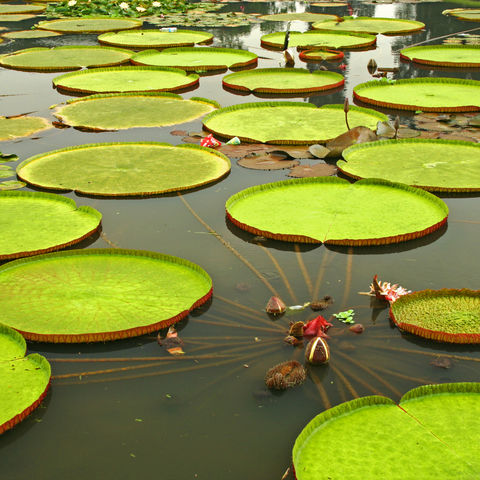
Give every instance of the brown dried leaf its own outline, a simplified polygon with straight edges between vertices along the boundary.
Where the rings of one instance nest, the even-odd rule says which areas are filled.
[[[188,134],[188,132],[184,130],[174,130],[170,132],[171,135],[178,136],[187,136]]]
[[[293,168],[288,175],[290,177],[300,178],[311,177],[315,177],[328,176],[333,175],[337,173],[337,169],[335,166],[324,163],[320,163],[313,165],[300,165]]]
[[[315,157],[321,159],[325,158],[329,154],[331,153],[329,149],[326,147],[318,144],[314,144],[309,147],[309,152]]]
[[[290,160],[284,155],[269,153],[264,153],[262,154],[251,154],[242,158],[237,161],[237,164],[245,168],[261,170],[275,170],[289,168],[299,165],[299,160]]]
[[[454,140],[461,141],[475,142],[479,141],[475,138],[476,137],[459,134],[459,133],[452,132],[450,133],[439,133],[438,137],[442,139]]]
[[[373,141],[377,140],[378,138],[375,132],[368,128],[363,126],[357,126],[342,134],[326,143],[326,147],[331,150],[329,157],[339,157],[345,148],[355,144]]]

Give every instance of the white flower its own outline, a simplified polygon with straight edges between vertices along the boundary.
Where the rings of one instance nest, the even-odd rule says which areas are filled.
[[[123,2],[119,4],[119,7],[124,10],[128,9],[129,8],[129,4],[127,2]]]
[[[73,6],[78,2],[75,0],[71,0],[69,1],[68,2],[68,6],[72,7]]]
[[[152,4],[153,7],[159,7],[161,6],[161,2],[155,1],[153,1]]]
[[[137,5],[136,10],[139,12],[144,12],[146,9],[144,7],[138,6]]]

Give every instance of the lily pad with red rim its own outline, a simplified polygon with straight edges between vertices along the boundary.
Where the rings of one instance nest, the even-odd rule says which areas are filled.
[[[401,59],[416,63],[437,66],[457,67],[461,68],[476,67],[480,67],[480,45],[450,45],[446,44],[444,45],[418,46],[402,49],[400,52]]]
[[[18,5],[4,4],[0,4],[0,14],[12,14],[39,13],[44,11],[46,7],[41,5],[28,4]]]
[[[402,398],[398,405],[388,398],[379,396],[362,397],[336,406],[321,413],[308,423],[297,438],[293,448],[293,463],[297,480],[317,480],[321,478],[339,478],[347,480],[387,478],[393,480],[403,480],[407,478],[476,478],[480,469],[479,452],[480,383],[452,383],[448,384],[422,386],[409,391]],[[325,444],[337,452],[325,461]],[[392,445],[401,445],[402,451],[408,452],[408,462]],[[352,461],[352,447],[356,455],[361,461]]]
[[[419,139],[386,140],[354,145],[343,151],[344,160],[339,160],[336,165],[343,173],[355,179],[377,177],[418,187],[430,191],[463,192],[480,192],[480,144],[475,143],[450,140]]]
[[[0,141],[4,141],[27,136],[53,127],[46,118],[37,117],[23,116],[9,118],[0,116]]]
[[[332,61],[341,61],[344,57],[344,53],[340,51],[324,48],[326,49],[317,49],[305,50],[301,51],[299,55],[299,59],[305,62],[311,62]]]
[[[154,29],[148,30],[131,30],[114,32],[110,32],[99,35],[98,40],[101,44],[123,47],[140,49],[147,48],[161,48],[174,47],[193,46],[196,44],[205,44],[213,42],[213,34],[201,31],[183,30],[178,30],[174,32],[167,32]]]
[[[26,349],[26,342],[20,333],[0,323],[0,434],[13,427],[30,414],[41,402],[47,393],[50,383],[51,372],[50,365],[44,357],[38,354],[31,354],[25,357]]]
[[[458,289],[449,289],[433,290],[427,289],[402,296],[390,306],[390,316],[395,324],[402,330],[419,336],[438,341],[453,343],[480,343],[480,290]]]
[[[129,62],[131,56],[133,52],[128,50],[110,47],[92,46],[80,46],[62,46],[50,48],[40,47],[18,50],[12,53],[0,57],[0,66],[13,69],[27,71],[52,71],[73,70],[80,69],[84,67],[108,67],[115,66]]]
[[[312,27],[318,30],[329,30],[349,32],[362,33],[393,35],[407,34],[422,30],[426,25],[421,22],[412,20],[372,17],[344,17],[338,21],[327,21],[313,24]]]
[[[441,12],[445,15],[452,16],[456,18],[461,20],[474,21],[480,21],[480,8],[459,8],[455,9],[451,9]]]
[[[362,83],[353,88],[354,99],[369,104],[394,109],[430,112],[455,112],[480,111],[480,81],[451,78],[414,78],[392,81],[384,80]]]
[[[368,34],[358,33],[337,32],[329,30],[321,31],[308,31],[303,33],[291,31],[289,38],[289,47],[297,47],[298,50],[310,49],[318,47],[324,48],[343,49],[358,49],[373,46],[376,42],[376,36]],[[261,36],[261,46],[268,47],[275,49],[282,49],[285,41],[285,32],[276,32]]]
[[[68,343],[79,342],[105,341],[142,335],[168,326],[186,317],[190,311],[206,302],[212,296],[212,281],[206,272],[197,265],[181,258],[148,251],[112,249],[87,249],[54,253],[10,262],[0,267],[0,287],[3,293],[0,303],[0,320],[19,331],[29,340]]]
[[[65,18],[52,20],[40,21],[35,27],[42,30],[48,30],[63,33],[99,33],[122,30],[140,28],[144,24],[142,20],[130,18],[87,17],[82,17],[78,18]]]
[[[143,93],[98,94],[68,101],[67,105],[58,107],[53,114],[67,125],[94,130],[113,130],[137,127],[158,127],[188,122],[212,111],[219,107],[215,101],[196,97],[184,99],[179,95],[171,93]],[[120,116],[119,112],[126,112]]]
[[[337,15],[318,13],[304,12],[298,13],[284,13],[264,15],[258,17],[262,20],[273,21],[288,22],[293,21],[316,22],[320,22],[329,20],[334,21],[340,20]]]
[[[60,90],[68,92],[89,93],[146,92],[173,91],[196,87],[199,82],[199,76],[195,74],[188,74],[182,70],[174,68],[147,66],[128,66],[124,67],[100,68],[64,74],[53,79],[53,85]]]
[[[78,193],[100,196],[143,196],[190,189],[214,182],[228,174],[230,170],[230,161],[226,156],[214,150],[196,145],[173,146],[167,143],[151,142],[117,142],[80,145],[43,153],[27,159],[17,167],[17,176],[28,183],[42,188],[58,190],[73,190]]]
[[[307,243],[321,243],[356,246],[373,245],[381,245],[409,240],[426,235],[436,230],[446,223],[449,209],[444,202],[428,192],[402,184],[376,179],[361,180],[353,184],[337,177],[313,177],[272,183],[250,187],[230,197],[226,203],[226,215],[235,225],[256,235],[280,240]],[[391,215],[377,216],[377,211],[396,212]]]
[[[276,93],[280,94],[303,93],[308,93],[322,91],[339,87],[344,84],[344,78],[340,73],[319,70],[312,72],[308,70],[299,68],[265,68],[232,73],[223,77],[222,82],[224,87],[235,90],[257,93]]]
[[[47,193],[20,191],[0,191],[0,221],[2,233],[0,237],[0,259],[9,259],[32,255],[61,249],[79,242],[93,233],[100,227],[101,215],[97,210],[87,206],[78,207],[72,199],[58,195]]]
[[[245,50],[213,47],[181,47],[177,48],[167,48],[161,51],[155,50],[144,50],[132,56],[131,60],[133,64],[180,68],[186,71],[198,71],[219,70],[251,67],[257,65],[258,57],[256,54]]]
[[[207,115],[203,121],[204,128],[219,136],[227,138],[239,137],[242,142],[285,144],[312,144],[325,142],[338,136],[347,130],[343,105],[325,105],[318,107],[311,103],[295,102],[256,102],[236,105],[219,109]],[[378,121],[384,121],[388,120],[386,116],[373,110],[351,106],[348,116],[349,124],[352,128],[359,125],[375,128]]]

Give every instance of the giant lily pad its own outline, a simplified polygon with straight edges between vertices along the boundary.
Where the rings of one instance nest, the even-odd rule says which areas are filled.
[[[20,333],[0,323],[0,435],[20,422],[32,412],[41,402],[45,396],[50,384],[51,371],[49,362],[42,356],[38,354],[32,354],[25,357],[26,349],[26,342]]]
[[[139,92],[149,91],[154,92],[179,90],[197,86],[200,78],[195,74],[188,74],[183,70],[171,68],[130,66],[132,67],[123,67],[101,68],[69,73],[60,76],[53,79],[54,86],[68,92],[90,93]]]
[[[226,175],[230,169],[230,161],[226,156],[211,149],[194,145],[173,146],[169,144],[154,142],[119,142],[81,145],[48,152],[27,159],[17,167],[17,175],[23,180],[33,185],[48,189],[71,190],[85,194],[109,196],[149,195],[189,189],[213,182]]]
[[[446,15],[454,17],[461,20],[474,21],[480,21],[480,8],[458,8],[456,9],[451,9],[441,12]]]
[[[258,17],[262,20],[288,22],[293,21],[316,22],[320,22],[329,20],[333,21],[337,21],[340,19],[337,15],[317,13],[304,12],[300,13],[284,13],[264,15]]]
[[[183,99],[180,95],[169,93],[122,93],[118,94],[106,94],[94,95],[69,101],[66,106],[61,106],[55,111],[55,115],[67,125],[95,130],[112,130],[139,127],[157,127],[177,124],[190,121],[212,111],[218,107],[215,102],[200,98]],[[127,112],[123,115],[119,115],[119,112]]]
[[[391,181],[404,183],[431,191],[474,192],[480,190],[480,144],[450,140],[408,139],[380,141],[355,145],[343,151],[343,155],[346,161],[338,160],[337,165],[342,172],[355,179],[373,177],[383,178]]]
[[[0,14],[15,14],[36,13],[43,12],[46,7],[41,5],[26,4],[20,5],[2,4],[0,7]]]
[[[427,112],[480,111],[480,81],[449,78],[414,78],[394,81],[371,81],[357,85],[354,89],[354,98],[363,102],[383,107],[414,111],[421,110]]]
[[[5,55],[0,58],[0,65],[3,67],[28,71],[51,71],[72,70],[79,69],[83,67],[106,67],[119,65],[128,62],[133,52],[128,50],[110,47],[92,46],[58,46],[60,47],[48,48],[40,47],[21,50]]]
[[[159,30],[149,29],[151,30],[129,30],[125,31],[104,33],[98,37],[98,41],[104,44],[123,47],[136,48],[162,48],[171,47],[192,46],[196,44],[201,44],[210,43],[213,39],[213,34],[207,32],[186,30],[178,30],[174,32],[167,32]]]
[[[305,62],[310,62],[334,61],[342,60],[344,57],[344,53],[340,51],[325,48],[323,49],[317,49],[305,50],[301,51],[299,55],[299,59]]]
[[[41,21],[35,26],[39,29],[48,30],[63,33],[99,33],[122,30],[139,28],[143,24],[142,20],[130,18],[87,17],[83,17],[81,18],[65,18],[53,20]]]
[[[0,141],[5,140],[9,140],[30,135],[37,132],[51,128],[50,123],[46,119],[39,117],[22,116],[9,118],[0,116]]]
[[[446,45],[419,46],[402,49],[399,56],[404,60],[409,60],[416,63],[437,66],[460,67],[460,68],[469,67],[480,67],[480,45]]]
[[[390,315],[395,324],[402,330],[430,339],[444,342],[459,343],[480,343],[480,290],[457,289],[443,289],[439,290],[428,290],[418,291],[401,297],[391,305]]]
[[[311,144],[324,142],[334,138],[347,130],[343,105],[325,105],[319,108],[310,103],[292,102],[259,102],[255,103],[247,103],[220,109],[209,114],[204,119],[204,127],[216,134],[223,137],[230,138],[237,136],[243,141],[256,143],[299,144]],[[371,128],[375,128],[377,122],[387,120],[386,116],[373,110],[356,107],[350,107],[348,118],[350,127],[361,125]]]
[[[409,478],[465,478],[476,478],[480,470],[479,451],[480,383],[458,383],[456,384],[428,385],[415,388],[402,397],[399,406],[386,397],[376,396],[363,397],[335,406],[318,415],[305,427],[297,438],[293,450],[293,463],[297,480],[339,479],[347,480],[387,478],[391,480],[403,480]],[[325,458],[325,445],[337,453]],[[402,452],[408,452],[408,460],[402,455],[392,445],[401,446]],[[352,448],[356,457],[362,461],[352,461]]]
[[[9,259],[32,255],[61,249],[79,242],[93,233],[100,227],[101,215],[97,210],[87,206],[78,207],[73,200],[59,195],[35,192],[17,191],[0,191],[0,222],[2,234],[0,238],[0,259]]]
[[[145,50],[132,56],[132,63],[140,65],[149,65],[181,68],[186,71],[193,71],[216,70],[231,68],[241,68],[256,65],[258,58],[256,54],[244,50],[210,47],[181,47],[177,48],[168,48],[161,51],[153,50]]]
[[[376,179],[362,180],[354,184],[336,177],[315,177],[302,179],[278,182],[250,187],[230,197],[226,204],[227,216],[235,225],[254,234],[279,240],[309,243],[322,243],[346,245],[380,245],[404,241],[423,236],[440,228],[446,221],[449,209],[444,202],[428,192],[402,184]],[[379,211],[396,212],[391,215],[378,215]]]
[[[306,69],[292,68],[269,68],[267,69],[257,69],[233,73],[223,77],[222,83],[225,87],[236,90],[258,93],[282,93],[286,94],[297,93],[306,93],[322,91],[338,87],[344,85],[344,78],[340,73],[319,70],[312,73]]]
[[[25,20],[30,19],[35,17],[35,15],[27,14],[0,14],[0,23],[7,22],[19,22]]]
[[[412,20],[370,17],[344,17],[339,21],[327,21],[313,24],[312,27],[319,30],[329,30],[376,34],[393,35],[412,33],[423,29],[426,25],[421,22]]]
[[[302,33],[291,31],[289,38],[289,47],[296,47],[300,50],[305,49],[310,49],[316,47],[321,47],[337,49],[352,49],[368,47],[376,44],[376,37],[373,35],[358,33],[350,33],[330,31],[310,31]],[[268,47],[275,49],[279,49],[283,48],[285,37],[285,32],[276,32],[261,36],[261,46]]]
[[[62,34],[57,32],[37,30],[21,30],[17,31],[13,31],[7,32],[0,36],[11,39],[23,39],[42,38],[55,36],[59,36]]]
[[[207,301],[212,293],[212,281],[204,270],[187,260],[154,252],[116,249],[88,249],[62,252],[9,262],[0,268],[0,288],[2,292],[0,303],[0,319],[23,334],[27,339],[52,342],[79,342],[104,341],[141,335],[166,327],[186,317],[191,310]]]

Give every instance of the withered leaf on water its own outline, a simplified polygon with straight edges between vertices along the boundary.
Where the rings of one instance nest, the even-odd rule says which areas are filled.
[[[316,158],[322,159],[326,157],[331,153],[329,149],[326,147],[322,145],[316,144],[309,146],[309,152]]]
[[[337,170],[335,166],[324,163],[320,163],[313,165],[300,165],[292,168],[288,176],[297,178],[314,177],[328,176],[336,174]]]
[[[237,162],[240,166],[251,169],[264,170],[274,170],[291,168],[301,163],[297,160],[291,160],[285,155],[270,152],[268,153],[262,153],[258,154],[256,153],[250,154],[238,160]]]
[[[328,157],[340,157],[344,149],[352,145],[362,143],[374,141],[378,139],[378,138],[375,132],[368,128],[363,126],[357,126],[342,134],[326,143],[326,146],[331,152]]]
[[[443,357],[439,356],[434,359],[430,362],[430,365],[441,368],[443,368],[447,369],[452,367],[453,363],[452,359],[451,359],[447,357]]]
[[[157,339],[158,344],[165,347],[168,353],[172,355],[181,355],[185,354],[182,348],[184,344],[183,339],[179,338],[176,329],[172,326],[170,326],[165,338],[162,338],[161,333],[158,334]]]

